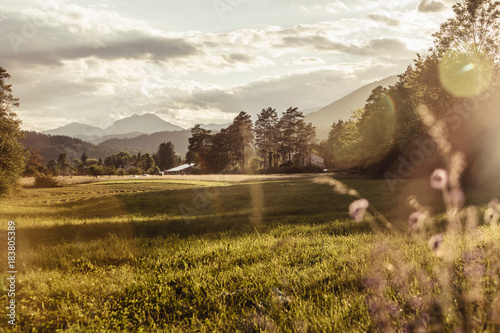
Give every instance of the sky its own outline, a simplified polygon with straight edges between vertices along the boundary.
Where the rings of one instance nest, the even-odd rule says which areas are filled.
[[[432,45],[432,35],[446,19],[453,15],[451,7],[455,0],[249,0],[103,0],[0,0],[0,65],[10,73],[14,96],[20,98],[20,107],[15,111],[21,120],[23,129],[40,131],[52,129],[74,122],[105,128],[116,120],[136,114],[153,113],[173,124],[186,128],[198,123],[229,123],[242,110],[256,116],[263,108],[272,107],[281,112],[292,106],[305,111],[327,105],[368,83],[404,72],[418,53],[425,54]]]

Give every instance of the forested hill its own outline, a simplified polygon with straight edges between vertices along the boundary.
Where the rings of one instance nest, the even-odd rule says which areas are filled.
[[[47,162],[53,159],[57,160],[60,153],[66,153],[68,161],[72,161],[76,158],[81,158],[81,156],[85,151],[89,158],[103,158],[117,152],[118,150],[103,146],[97,146],[80,139],[57,135],[54,136],[26,130],[24,138],[19,140],[32,152],[38,151],[43,158],[43,165],[47,164]]]
[[[131,153],[139,152],[144,153],[153,153],[157,151],[159,146],[161,143],[172,142],[175,148],[175,152],[183,157],[187,152],[188,140],[191,136],[191,130],[184,130],[182,131],[166,131],[149,134],[145,134],[132,138],[117,139],[117,138],[107,140],[99,144],[98,147],[112,149],[119,151],[128,151]]]

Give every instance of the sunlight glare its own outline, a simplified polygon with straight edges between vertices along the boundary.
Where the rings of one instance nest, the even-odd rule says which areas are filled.
[[[462,68],[462,72],[467,72],[475,69],[475,67],[476,67],[474,63],[470,63]]]
[[[487,55],[480,53],[465,53],[447,52],[442,58],[438,66],[440,81],[442,85],[448,92],[457,97],[472,97],[477,96],[484,92],[489,86],[492,80],[493,64],[491,60]]]

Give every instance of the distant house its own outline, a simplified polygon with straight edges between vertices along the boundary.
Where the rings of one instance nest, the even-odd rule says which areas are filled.
[[[325,162],[324,158],[314,153],[311,153],[311,158],[310,160],[312,165],[315,165],[322,168],[325,168]]]
[[[189,164],[185,164],[171,169],[165,171],[165,173],[171,175],[175,175],[190,174],[192,170],[192,168],[196,165],[193,163]]]

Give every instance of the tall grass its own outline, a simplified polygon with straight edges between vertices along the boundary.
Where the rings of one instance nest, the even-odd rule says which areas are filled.
[[[58,329],[73,332],[109,330],[118,331],[279,331],[287,332],[407,330],[450,330],[463,327],[472,330],[497,330],[498,279],[499,273],[498,232],[479,222],[476,236],[445,235],[445,243],[459,243],[452,261],[445,261],[429,247],[427,236],[407,234],[406,218],[412,210],[404,205],[406,192],[428,181],[409,182],[397,193],[390,192],[383,180],[345,179],[347,186],[354,188],[394,224],[396,231],[390,233],[374,233],[368,222],[357,223],[350,220],[347,210],[352,198],[336,193],[327,185],[313,183],[311,177],[264,178],[203,180],[199,178],[172,180],[121,179],[89,184],[66,184],[61,187],[41,189],[27,188],[0,203],[1,221],[15,220],[17,225],[19,278],[17,282],[18,312],[18,331],[52,332]],[[485,211],[487,199],[496,192],[494,188],[484,192],[473,192],[471,196]],[[416,197],[422,202],[429,193],[438,197],[428,186]],[[443,221],[446,215],[443,205],[435,205],[434,210]],[[0,286],[2,302],[7,300],[4,275]],[[5,270],[6,256],[1,250],[0,265]],[[2,231],[0,246],[4,248],[5,231]],[[0,328],[9,329],[6,321],[0,321]],[[477,266],[481,275],[473,275]]]

